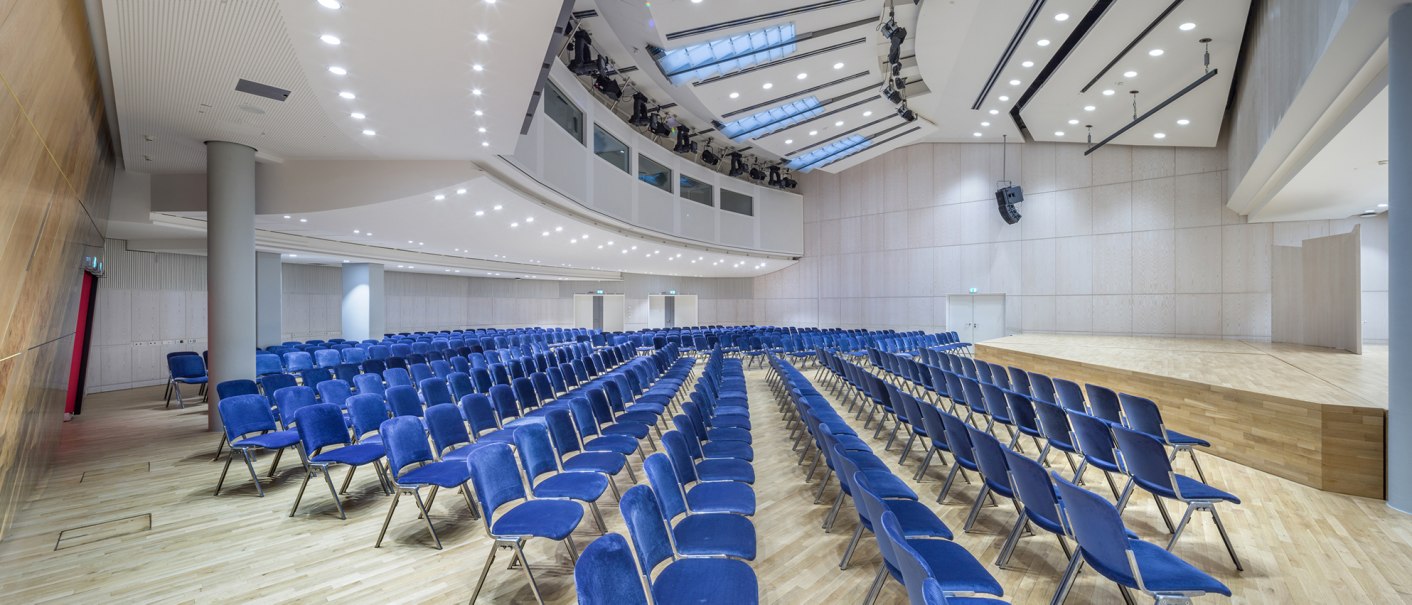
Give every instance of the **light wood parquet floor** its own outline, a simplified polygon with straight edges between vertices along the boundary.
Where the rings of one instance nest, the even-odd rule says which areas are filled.
[[[433,516],[446,549],[438,552],[410,506],[400,506],[382,549],[371,547],[388,504],[369,474],[356,477],[347,500],[349,519],[341,522],[323,486],[312,485],[297,516],[286,517],[301,475],[288,457],[260,500],[242,470],[235,467],[220,498],[210,495],[221,466],[210,459],[217,438],[206,431],[202,409],[162,410],[159,387],[91,396],[80,419],[65,425],[56,462],[0,547],[0,594],[7,603],[402,602],[462,602],[468,598],[490,544],[479,521],[471,520],[463,502],[449,494],[437,500]],[[1412,603],[1412,518],[1387,508],[1384,502],[1321,492],[1208,455],[1202,462],[1211,481],[1240,495],[1246,503],[1222,511],[1247,571],[1235,572],[1210,521],[1198,517],[1175,551],[1232,586],[1236,603]],[[861,601],[880,559],[874,542],[864,539],[848,571],[836,566],[857,519],[848,503],[831,535],[819,530],[837,483],[826,492],[825,504],[813,505],[814,484],[805,484],[760,369],[747,372],[752,398],[757,476],[759,557],[755,563],[764,603],[851,603]],[[947,503],[932,506],[958,533],[957,541],[990,566],[1014,603],[1047,603],[1065,564],[1055,540],[1042,536],[1023,539],[1007,571],[991,565],[1015,514],[1008,506],[984,509],[972,534],[958,532],[977,487],[960,483]],[[573,603],[572,574],[562,545],[533,541],[527,550],[548,603]],[[61,530],[150,513],[152,529],[54,550]],[[522,575],[501,556],[488,581],[483,603],[534,602]],[[1071,593],[1069,603],[1118,603],[1117,590],[1091,572],[1085,572]],[[1160,540],[1165,533],[1151,499],[1136,498],[1125,519],[1144,538]],[[915,489],[931,503],[947,469],[935,463]],[[906,591],[892,582],[883,591],[879,603],[906,603]],[[610,530],[626,533],[614,502],[602,505]],[[581,549],[597,535],[588,519],[574,536]],[[920,459],[915,450],[898,474],[909,481]],[[896,463],[897,446],[882,457]]]

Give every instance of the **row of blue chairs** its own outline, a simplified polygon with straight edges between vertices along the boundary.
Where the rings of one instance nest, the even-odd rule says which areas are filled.
[[[1010,499],[1020,513],[996,563],[1003,566],[1013,552],[1025,526],[1036,525],[1058,536],[1066,555],[1071,555],[1064,537],[1080,540],[1080,551],[1070,556],[1070,565],[1056,592],[1056,602],[1060,602],[1085,561],[1127,591],[1136,589],[1160,599],[1184,599],[1196,594],[1231,594],[1224,585],[1170,553],[1194,512],[1210,511],[1237,570],[1243,569],[1215,507],[1219,503],[1239,503],[1238,497],[1176,472],[1170,464],[1179,449],[1170,445],[1174,435],[1163,427],[1156,405],[1149,400],[1090,385],[1088,402],[1076,384],[949,353],[940,353],[937,366],[923,363],[919,369],[913,358],[890,354],[879,355],[876,375],[835,355],[827,361],[835,387],[844,390],[858,406],[880,414],[879,429],[888,419],[911,435],[901,454],[904,460],[914,439],[928,444],[928,453],[916,475],[920,479],[933,455],[952,455],[952,467],[937,499],[943,502],[957,474],[978,473],[983,481],[964,526],[969,532],[986,498],[996,495]],[[1152,494],[1171,536],[1164,550],[1124,532],[1124,541],[1103,541],[1094,532],[1126,531],[1120,517],[1136,487]],[[1057,494],[1071,488],[1082,492],[1084,522],[1098,524],[1085,532],[1093,542],[1087,550],[1072,513]],[[1080,488],[1084,472],[1090,466],[1100,468],[1117,502],[1113,504]],[[1082,459],[1069,480],[1042,468],[1053,449]],[[1162,500],[1185,502],[1188,511],[1174,528]],[[1033,459],[1024,454],[1020,437],[1045,442]],[[1111,479],[1114,474],[1129,479],[1121,494]],[[1002,426],[1009,434],[996,434]]]

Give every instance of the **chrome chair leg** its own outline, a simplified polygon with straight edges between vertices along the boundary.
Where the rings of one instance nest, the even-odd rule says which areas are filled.
[[[1011,557],[1018,543],[1024,528],[1027,524],[1027,520],[1022,514],[1016,521],[1003,544],[995,565],[1000,568],[1004,568]]]
[[[341,519],[346,520],[346,513],[343,506],[338,492],[335,488],[331,478],[330,469],[328,466],[323,467],[322,473],[324,477],[339,511]],[[352,473],[350,469],[350,478]]]
[[[220,438],[220,440],[218,443],[218,447],[212,461],[218,461],[221,453],[227,442],[227,438],[223,431]]]
[[[355,466],[350,466],[348,474],[347,474],[339,492],[340,493],[346,494],[348,488],[350,484],[357,467]]]
[[[973,505],[964,524],[963,531],[967,532],[971,531],[981,509],[990,490],[989,485],[982,485]]]
[[[429,502],[424,504],[421,498],[419,489],[413,489],[412,492],[416,500],[418,506],[421,511],[421,515],[425,521],[434,540],[437,549],[442,551],[442,545],[435,531],[434,525],[430,517],[430,506]]]
[[[504,546],[500,540],[496,540],[491,544],[491,549],[470,600],[470,604],[474,604],[490,570],[496,558],[499,549]]]
[[[269,475],[272,479],[275,476],[284,448],[279,448],[276,452],[269,471]]]
[[[1189,522],[1195,509],[1193,505],[1189,504],[1175,531],[1165,550],[1171,551]]]
[[[882,587],[888,575],[885,564],[880,566],[878,573],[869,589],[864,601],[864,605],[872,605],[876,602]]]
[[[522,566],[522,570],[529,582],[533,593],[539,605],[543,605],[544,602],[538,588],[527,560],[524,555],[522,547],[523,545],[521,541],[516,541],[513,547]]]
[[[249,448],[242,448],[241,453],[248,470],[257,489],[259,497],[263,497],[264,493],[257,474],[254,468],[252,459]]]
[[[218,496],[228,472],[229,467],[231,464],[235,451],[233,448],[227,456],[227,459],[217,484],[214,495]]]
[[[954,482],[954,480],[958,472],[964,474],[964,471],[959,464],[953,464],[951,469],[941,489],[936,501],[938,503],[942,503],[945,499]]]
[[[845,551],[839,566],[840,570],[846,570],[859,543],[864,529],[863,525],[860,522],[856,527],[855,531]]]
[[[1232,559],[1237,571],[1243,571],[1243,567],[1240,560],[1236,554],[1232,542],[1214,505],[1209,507],[1211,513],[1220,535]]]
[[[565,545],[568,551],[569,556],[572,563],[576,564],[578,557],[576,546],[571,535],[565,536]]]
[[[606,525],[603,518],[600,510],[596,502],[589,502],[590,509],[598,527],[601,535],[606,535],[607,531]]]
[[[1083,563],[1081,554],[1076,552],[1069,558],[1069,563],[1058,587],[1049,605],[1062,605],[1067,597],[1069,591],[1074,581],[1082,567]]]
[[[380,532],[375,544],[375,548],[379,548],[382,541],[389,526],[395,510],[400,500],[402,490],[398,490],[394,495],[394,499],[391,503]]]
[[[1165,505],[1160,496],[1153,494],[1154,501],[1155,501],[1165,525],[1169,533],[1174,532],[1174,527],[1171,520],[1170,515]]]
[[[296,498],[289,514],[290,517],[293,517],[295,513],[309,482],[313,475],[314,470],[306,465],[306,474],[304,479],[296,496]]]

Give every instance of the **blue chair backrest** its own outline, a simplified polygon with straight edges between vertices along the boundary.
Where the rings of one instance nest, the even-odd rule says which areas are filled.
[[[353,382],[355,387],[360,394],[374,394],[384,399],[386,388],[383,383],[382,378],[380,374],[360,374],[354,377]]]
[[[427,364],[423,363],[414,363],[409,366],[410,376],[414,382],[419,383],[429,378],[435,377],[435,374]]]
[[[473,384],[474,383],[476,392],[487,393],[491,387],[495,384],[488,369],[484,367],[474,367],[470,373]]]
[[[320,367],[332,368],[342,362],[342,356],[339,351],[330,349],[322,349],[314,352],[314,357],[316,364]]]
[[[1056,404],[1035,400],[1033,405],[1040,428],[1046,440],[1052,445],[1062,451],[1073,450],[1072,431],[1066,411]]]
[[[970,425],[966,425],[966,429],[973,448],[976,462],[985,481],[996,491],[1003,495],[1013,493],[1013,489],[1010,483],[1007,463],[1003,452],[1006,448],[993,436]]]
[[[529,482],[532,486],[539,476],[559,472],[559,466],[546,426],[538,424],[527,424],[516,429],[513,436],[521,462]]]
[[[941,412],[946,438],[954,457],[961,462],[963,467],[976,468],[973,446],[966,428],[966,424],[959,418],[949,413]]]
[[[443,378],[435,377],[424,378],[420,383],[422,397],[426,405],[449,404],[456,402]]]
[[[262,390],[269,400],[272,406],[275,402],[274,393],[282,388],[292,386],[297,386],[298,382],[295,376],[288,374],[273,374],[259,377],[258,381]]]
[[[1009,417],[1016,426],[1035,431],[1039,430],[1038,422],[1035,415],[1034,405],[1027,396],[1013,391],[1005,391],[1005,401]]]
[[[451,402],[428,406],[425,411],[425,418],[426,430],[430,435],[436,452],[443,455],[447,450],[457,446],[472,443],[459,408]]]
[[[537,398],[541,401],[554,400],[556,391],[550,380],[549,375],[544,372],[535,372],[530,375],[530,381],[534,388]]]
[[[336,405],[320,403],[301,408],[295,414],[297,428],[305,453],[312,456],[325,447],[332,445],[344,445],[352,443],[340,408]]]
[[[383,374],[383,378],[386,382],[388,387],[397,386],[412,386],[413,383],[410,375],[406,369],[402,368],[391,367],[386,369]]]
[[[574,571],[576,593],[579,605],[647,605],[648,602],[634,567],[633,555],[625,538],[615,533],[609,533],[590,543],[580,555]]]
[[[1135,585],[1128,557],[1129,543],[1125,527],[1116,508],[1104,498],[1072,483],[1056,473],[1051,472],[1051,477],[1063,504],[1063,511],[1069,528],[1086,560],[1091,564],[1103,570],[1103,575],[1127,585]]]
[[[1131,429],[1141,432],[1165,442],[1166,438],[1164,425],[1157,405],[1150,399],[1127,394],[1120,394],[1119,397],[1125,418],[1124,424]]]
[[[449,362],[442,360],[434,360],[429,363],[430,368],[435,375],[444,379],[447,376],[454,370]]]
[[[582,440],[586,441],[600,433],[598,428],[599,424],[591,405],[585,396],[573,396],[567,400],[569,409]]]
[[[1059,503],[1048,474],[1041,463],[1009,449],[1003,451],[1015,493],[1028,515],[1042,519],[1041,523],[1048,523],[1047,529],[1051,531],[1062,530],[1062,520],[1060,516]]]
[[[168,367],[172,377],[177,378],[198,378],[206,375],[206,370],[205,365],[201,356],[193,354],[172,355],[167,358]]]
[[[255,356],[256,368],[256,375],[261,376],[273,374],[277,374],[283,372],[283,365],[279,356],[274,354],[258,354]]]
[[[235,442],[242,436],[252,433],[278,430],[266,398],[257,394],[242,394],[222,398],[218,403],[218,410],[228,442]]]
[[[259,389],[257,385],[253,380],[245,379],[236,379],[222,382],[216,385],[217,398],[221,400],[239,395],[259,395]]]
[[[894,555],[895,565],[901,575],[901,580],[908,592],[910,602],[920,604],[925,602],[923,586],[926,580],[933,577],[932,572],[923,558],[906,540],[898,520],[894,513],[889,511],[882,514],[880,519],[881,531],[876,531],[880,536],[879,541],[886,541]]]
[[[1057,403],[1067,410],[1076,411],[1087,413],[1083,394],[1083,390],[1077,383],[1063,379],[1054,378],[1052,381],[1058,399]]]
[[[359,347],[351,347],[342,350],[342,361],[345,363],[360,364],[368,359],[367,350]]]
[[[1104,420],[1118,424],[1122,423],[1121,405],[1117,393],[1105,387],[1091,384],[1085,384],[1085,389],[1088,395],[1088,411],[1093,415]]]
[[[346,402],[349,416],[353,423],[354,435],[361,440],[363,436],[370,432],[378,430],[382,422],[390,417],[385,402],[381,395],[370,393],[360,393],[349,398]]]
[[[1112,426],[1112,433],[1122,457],[1124,469],[1136,479],[1139,483],[1166,491],[1175,491],[1172,478],[1173,470],[1164,444],[1151,436],[1120,426]]]
[[[1113,466],[1117,465],[1114,440],[1108,424],[1102,420],[1082,412],[1068,410],[1067,414],[1074,437],[1075,444],[1084,456]]]
[[[338,405],[345,408],[345,403],[352,393],[348,383],[342,380],[327,380],[317,384],[316,388],[322,402]]]
[[[545,422],[553,443],[561,458],[573,452],[581,451],[581,446],[571,418],[569,411],[562,409],[554,409],[545,415]]]
[[[386,390],[386,397],[389,408],[394,416],[416,416],[420,417],[424,415],[422,403],[412,386],[402,385],[390,387]]]
[[[1059,403],[1056,394],[1053,382],[1048,376],[1031,372],[1028,375],[1029,383],[1032,396],[1036,401],[1048,403],[1057,405]]]
[[[476,393],[462,397],[460,404],[463,416],[470,427],[471,435],[478,436],[489,430],[500,428],[490,399],[484,394]]]
[[[486,526],[493,527],[494,514],[498,508],[507,503],[527,499],[515,455],[511,447],[503,443],[492,443],[478,447],[469,454],[467,461],[475,494],[480,501]]]
[[[411,417],[402,416],[388,419],[380,423],[379,430],[394,482],[400,478],[402,470],[410,465],[433,461],[434,457],[426,437],[426,433],[420,421]]]
[[[502,384],[497,384],[491,387],[488,395],[494,407],[502,422],[507,422],[511,419],[520,416],[521,412],[516,403],[513,390],[510,386]]]
[[[522,377],[513,379],[512,388],[522,410],[529,410],[539,406],[539,402],[538,397],[530,379]]]
[[[327,368],[309,368],[300,371],[299,374],[303,385],[317,388],[318,384],[324,381],[333,380]]]
[[[684,495],[681,484],[668,457],[661,453],[654,453],[644,461],[644,468],[660,507],[669,522],[681,515],[688,514]]]
[[[294,428],[297,421],[297,413],[300,409],[317,404],[314,388],[302,386],[289,386],[278,389],[274,393],[275,403],[281,422],[286,429]]]
[[[650,578],[652,570],[661,562],[673,558],[673,552],[667,531],[667,526],[656,497],[651,487],[639,484],[624,492],[619,504],[621,513],[629,530],[642,574]]]
[[[698,476],[684,437],[678,432],[673,430],[665,433],[661,436],[661,441],[668,457],[671,462],[679,480],[684,486],[698,481]]]
[[[447,383],[453,396],[457,401],[464,396],[475,392],[474,386],[469,375],[464,372],[452,372],[446,378]]]
[[[312,357],[309,353],[302,351],[291,351],[284,354],[284,364],[287,372],[293,373],[298,372],[314,367]]]

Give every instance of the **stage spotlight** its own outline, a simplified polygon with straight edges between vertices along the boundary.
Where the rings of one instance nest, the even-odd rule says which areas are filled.
[[[679,125],[677,128],[677,140],[673,150],[678,153],[685,154],[695,153],[698,147],[696,143],[691,140],[689,128]]]
[[[611,100],[618,101],[621,97],[623,92],[620,85],[610,77],[600,74],[595,77],[594,88]]]
[[[729,176],[734,177],[738,177],[743,175],[746,173],[746,169],[742,160],[742,155],[737,152],[729,153],[731,163],[730,165]]]
[[[894,87],[893,83],[890,81],[885,86],[883,92],[884,97],[890,102],[894,104],[898,104],[904,101],[903,94],[899,88]]]
[[[888,62],[895,65],[900,64],[900,49],[907,35],[907,29],[900,27],[894,27],[892,31],[887,35],[890,45],[888,56]]]
[[[766,178],[765,172],[760,170],[756,165],[752,165],[749,170],[748,174],[751,179],[758,181],[762,180]]]
[[[651,133],[657,136],[662,137],[670,136],[672,129],[671,125],[667,121],[660,113],[652,113],[650,117],[648,129]]]
[[[917,117],[913,111],[909,109],[905,101],[897,106],[897,115],[908,122],[916,121]]]
[[[633,95],[633,113],[629,120],[630,124],[640,127],[648,126],[650,122],[650,117],[648,111],[648,98],[643,94],[638,92]]]
[[[769,174],[767,182],[767,185],[775,187],[780,187],[782,183],[780,168],[777,166],[769,166]]]
[[[574,56],[569,63],[570,70],[577,75],[591,75],[597,72],[598,66],[591,54],[591,39],[589,34],[586,30],[580,29],[574,33],[574,40],[572,44]]]
[[[700,157],[702,162],[708,165],[717,166],[721,158],[716,154],[712,152],[708,147],[707,149],[703,150]]]
[[[786,170],[786,174],[781,180],[781,187],[785,189],[795,189],[798,185],[797,181],[791,178]]]
[[[1007,224],[1015,224],[1020,221],[1021,215],[1015,205],[1023,202],[1023,193],[1021,187],[1017,186],[1002,187],[996,191],[996,197],[1000,214]]]

